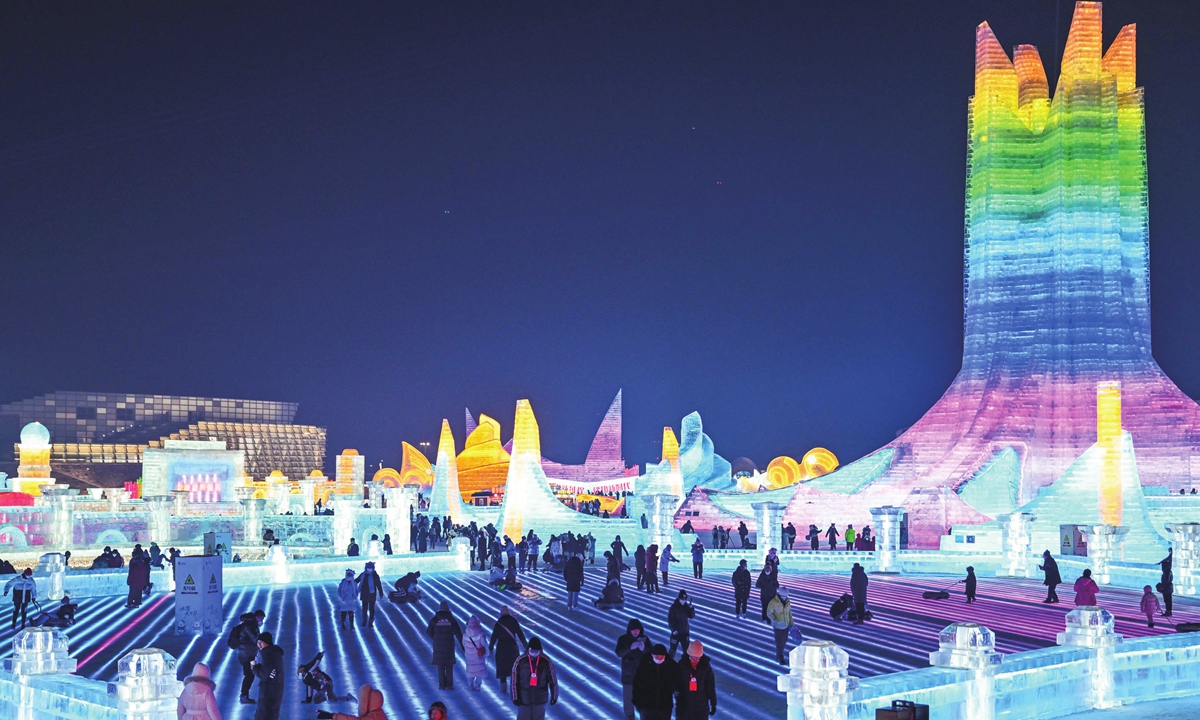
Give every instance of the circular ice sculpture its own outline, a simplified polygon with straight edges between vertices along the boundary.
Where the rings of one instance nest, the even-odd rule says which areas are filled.
[[[41,447],[48,447],[50,444],[50,434],[48,429],[39,422],[34,421],[28,424],[21,430],[20,437],[20,441],[21,445],[32,448]]]

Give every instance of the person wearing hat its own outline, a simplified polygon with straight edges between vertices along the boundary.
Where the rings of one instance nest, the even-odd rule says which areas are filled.
[[[243,676],[239,700],[241,704],[255,704],[249,694],[255,678],[254,662],[259,650],[258,641],[260,630],[265,619],[265,612],[260,609],[250,613],[246,613],[239,617],[241,621],[231,634],[230,639],[232,643],[231,647],[236,647],[238,661],[243,670]]]
[[[432,640],[432,664],[438,668],[439,690],[453,689],[453,670],[456,662],[455,643],[461,648],[463,647],[463,633],[460,625],[452,615],[447,601],[442,601],[438,610],[428,623],[426,633]]]
[[[259,651],[254,661],[254,671],[259,680],[259,695],[254,720],[278,720],[283,696],[285,672],[283,658],[284,654],[283,649],[273,643],[273,635],[269,632],[261,632],[257,640]]]
[[[373,626],[375,618],[376,604],[378,597],[383,594],[383,586],[380,578],[376,571],[374,562],[366,562],[363,573],[355,580],[359,587],[359,592],[362,603],[362,627]]]
[[[516,720],[544,720],[547,701],[552,705],[557,703],[558,695],[558,687],[555,668],[548,657],[542,653],[543,648],[541,640],[536,637],[530,639],[527,651],[515,661],[512,671],[511,697],[518,710]]]
[[[447,707],[440,701],[436,701],[430,705],[428,712],[427,720],[448,720]]]
[[[5,584],[4,595],[8,596],[10,589],[13,593],[13,601],[14,605],[12,617],[12,627],[15,631],[18,614],[21,618],[21,629],[25,628],[27,620],[27,607],[30,602],[36,599],[36,583],[32,577],[32,568],[25,568],[20,576],[11,579]]]
[[[776,661],[780,664],[786,664],[784,653],[789,633],[793,625],[793,619],[787,587],[781,586],[776,595],[768,604],[767,613],[774,635],[776,654]]]
[[[717,701],[715,686],[715,678],[709,658],[704,655],[703,646],[699,641],[692,641],[687,648],[687,657],[679,662],[679,686],[677,720],[705,720],[716,713]]]
[[[642,653],[632,684],[632,702],[639,712],[642,720],[670,720],[674,706],[674,696],[679,687],[679,664],[669,656],[667,647],[661,643],[656,643],[648,653]],[[627,713],[626,718],[631,719],[632,715]]]
[[[634,678],[643,657],[651,647],[642,624],[637,618],[631,618],[627,624],[627,632],[618,638],[615,648],[615,654],[621,659],[621,680],[623,691],[623,708],[625,720],[633,720],[634,716],[633,687]]]
[[[346,630],[348,621],[352,626],[354,619],[354,615],[358,608],[358,591],[355,581],[355,575],[353,569],[347,569],[345,575],[338,588],[337,593],[339,608],[339,617],[341,628]]]
[[[180,720],[223,720],[215,699],[215,683],[211,680],[209,667],[203,663],[196,663],[190,676],[184,680],[184,687],[178,699],[177,712]]]

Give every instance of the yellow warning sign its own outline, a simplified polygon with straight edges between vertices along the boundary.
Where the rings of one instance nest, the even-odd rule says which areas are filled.
[[[194,584],[194,581],[191,575],[189,574],[185,580],[183,584],[190,585]]]

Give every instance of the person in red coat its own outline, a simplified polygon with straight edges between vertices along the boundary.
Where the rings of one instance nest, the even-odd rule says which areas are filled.
[[[127,582],[129,588],[126,608],[135,608],[140,606],[146,588],[149,584],[150,576],[150,565],[139,545],[135,548],[128,567]]]

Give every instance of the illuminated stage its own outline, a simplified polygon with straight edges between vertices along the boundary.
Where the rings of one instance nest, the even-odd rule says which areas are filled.
[[[674,575],[665,593],[653,597],[630,590],[624,611],[567,611],[561,576],[525,575],[526,589],[520,596],[488,588],[483,572],[424,574],[421,583],[427,598],[417,607],[382,603],[375,631],[337,629],[335,584],[237,590],[226,593],[226,630],[241,613],[262,607],[269,613],[266,625],[285,649],[288,668],[307,661],[320,649],[327,653],[323,666],[333,675],[338,693],[355,692],[363,681],[383,688],[389,717],[409,717],[439,698],[447,703],[453,717],[506,717],[510,706],[499,694],[491,658],[483,693],[469,692],[461,653],[456,668],[456,691],[438,691],[424,627],[443,598],[464,625],[471,610],[479,613],[487,630],[506,602],[529,633],[541,637],[558,668],[562,696],[554,717],[619,717],[621,692],[613,646],[631,616],[643,620],[653,641],[667,638],[665,616],[676,591],[686,589],[697,605],[692,637],[702,641],[713,660],[722,715],[764,720],[785,717],[785,698],[777,689],[771,632],[763,623],[733,620],[729,573],[708,573],[703,581],[692,580],[689,571]],[[848,589],[848,576],[784,574],[784,583],[792,592],[795,617],[808,639],[834,640],[850,654],[850,673],[863,677],[929,666],[928,653],[937,649],[937,633],[953,621],[977,620],[996,632],[998,650],[1007,653],[1052,646],[1072,605],[1067,587],[1060,588],[1063,604],[1043,605],[1044,589],[1037,581],[980,579],[978,603],[966,606],[959,591],[948,601],[921,600],[921,590],[946,586],[957,578],[941,576],[871,577],[869,599],[877,618],[861,627],[832,621],[826,611],[832,600]],[[178,657],[182,675],[198,660],[210,663],[226,717],[246,716],[236,710],[241,669],[221,636],[194,638],[171,635],[173,603],[169,596],[155,596],[139,611],[122,610],[123,596],[85,600],[71,635],[71,653],[79,662],[78,676],[114,680],[116,659],[131,649],[154,645]],[[1116,630],[1128,638],[1173,631],[1168,624],[1149,630],[1137,613],[1138,593],[1104,587],[1100,601],[1117,616]],[[283,717],[310,717],[314,711],[302,705],[303,687],[289,676]],[[587,600],[597,594],[604,574],[589,568],[583,597]],[[1195,619],[1196,606],[1193,600],[1176,598],[1177,620]],[[11,632],[5,629],[0,644],[9,653]],[[756,591],[750,604],[753,611],[759,602]]]

